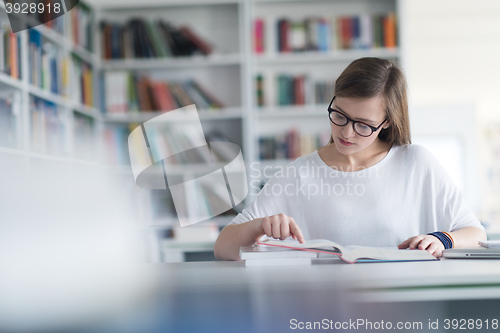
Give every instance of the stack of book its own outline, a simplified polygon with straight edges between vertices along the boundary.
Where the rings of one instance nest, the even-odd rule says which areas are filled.
[[[275,86],[272,90],[276,92],[275,100],[268,94],[266,94],[266,84],[269,84],[264,75],[258,74],[255,78],[255,84],[256,102],[259,107],[270,105],[286,106],[293,105],[318,104],[325,104],[329,103],[334,93],[335,82],[332,80],[314,80],[304,74],[300,75],[280,74],[276,76],[275,82]],[[267,88],[272,88],[268,86]]]
[[[40,88],[51,92],[55,94],[65,94],[67,86],[63,85],[63,81],[68,81],[64,74],[67,74],[67,60],[61,49],[52,43],[43,40],[41,35],[36,29],[29,29],[29,51],[30,71],[29,73],[30,83]]]
[[[366,13],[354,16],[341,16],[333,18],[311,16],[301,20],[292,20],[285,18],[279,18],[276,23],[276,33],[277,43],[276,48],[278,52],[320,51],[324,52],[341,49],[393,48],[397,46],[396,23],[396,16],[393,11],[383,15],[374,15]],[[261,18],[255,18],[253,27],[254,51],[263,54],[265,46],[265,21]]]
[[[313,258],[317,258],[317,252],[305,251],[269,246],[256,246],[254,247],[240,247],[240,258],[245,261],[245,266],[249,267],[256,266],[275,266],[298,265],[310,265]]]
[[[277,76],[277,104],[281,106],[288,105],[304,105],[305,103],[306,79],[305,75],[294,76],[290,75],[282,75]]]
[[[200,109],[216,109],[223,108],[224,104],[197,81],[193,79],[182,82],[167,81],[155,81],[146,76],[135,75],[129,72],[113,71],[104,73],[103,83],[106,98],[105,101],[105,110],[110,113],[118,113],[144,111],[169,111],[189,105],[194,104]]]
[[[141,19],[133,19],[125,23],[119,23],[101,22],[103,53],[103,59],[147,58],[155,58],[185,56],[190,56],[196,54],[208,55],[212,52],[213,48],[211,44],[202,38],[189,27],[187,26],[176,27],[167,22],[161,21],[152,21]]]

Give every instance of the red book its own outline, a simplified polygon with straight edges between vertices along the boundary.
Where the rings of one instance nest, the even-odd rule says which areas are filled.
[[[169,107],[168,98],[166,98],[164,89],[163,88],[163,83],[159,82],[153,82],[152,85],[153,86],[154,94],[158,103],[159,110],[162,111],[167,111]]]
[[[343,49],[347,49],[351,48],[352,28],[351,23],[352,19],[349,17],[343,17],[342,20],[342,47]]]
[[[137,85],[137,90],[138,94],[139,106],[141,111],[151,111],[151,108],[148,99],[147,89],[146,80],[145,78],[142,78],[138,80]]]
[[[263,19],[259,18],[255,20],[254,25],[254,49],[255,53],[263,53],[264,51],[264,23]]]
[[[295,104],[300,105],[304,105],[305,103],[305,77],[303,76],[299,76],[294,79],[294,82]]]
[[[18,64],[18,48],[17,37],[15,33],[11,32],[10,33],[10,49],[11,53],[10,54],[11,74],[12,77],[17,78],[19,77]]]
[[[207,42],[203,40],[197,35],[188,27],[184,26],[179,28],[179,32],[181,33],[195,45],[203,54],[207,55],[211,53],[212,51],[212,46]]]
[[[280,38],[281,44],[280,42],[281,47],[280,51],[283,52],[290,52],[290,42],[289,38],[290,28],[290,23],[287,19],[282,19],[280,25]]]
[[[164,93],[165,99],[168,104],[168,107],[164,110],[169,111],[179,108],[175,101],[170,91],[170,89],[168,83],[163,83],[162,86]]]

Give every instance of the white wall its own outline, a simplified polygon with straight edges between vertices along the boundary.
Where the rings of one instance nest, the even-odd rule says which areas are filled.
[[[480,185],[481,201],[486,203],[482,212],[476,212],[488,221],[488,206],[495,206],[488,193],[490,182],[486,176],[486,167],[491,156],[491,148],[484,134],[485,126],[495,121],[500,122],[500,102],[497,98],[500,94],[500,0],[401,0],[401,22],[403,30],[404,66],[408,78],[410,91],[410,105],[473,105],[476,111],[476,119],[477,125],[465,130],[472,130],[477,139],[476,144]]]

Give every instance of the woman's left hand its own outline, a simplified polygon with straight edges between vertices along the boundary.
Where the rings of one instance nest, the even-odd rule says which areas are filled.
[[[418,236],[411,237],[406,240],[399,245],[398,246],[399,249],[403,249],[407,248],[414,249],[426,250],[437,258],[441,257],[442,253],[445,248],[441,241],[437,237],[430,235],[416,235]]]

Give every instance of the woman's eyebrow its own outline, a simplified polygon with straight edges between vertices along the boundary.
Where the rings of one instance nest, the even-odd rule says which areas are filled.
[[[354,118],[352,119],[366,122],[375,123],[375,121],[367,119],[361,118]],[[335,108],[341,111],[346,114],[346,115],[350,117],[348,113],[343,110],[335,104],[334,103]]]

